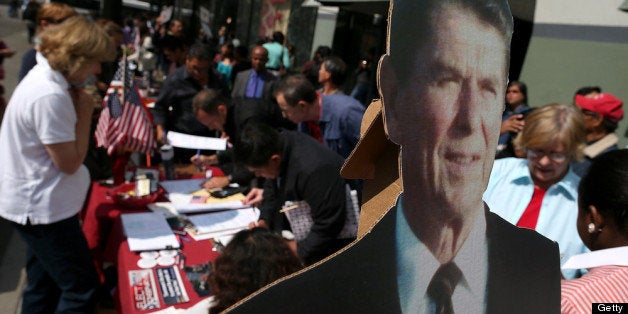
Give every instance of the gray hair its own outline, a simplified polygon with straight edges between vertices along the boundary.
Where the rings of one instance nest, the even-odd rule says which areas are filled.
[[[388,53],[393,61],[400,56],[408,56],[413,54],[421,44],[429,42],[429,38],[437,27],[438,21],[433,21],[434,17],[443,6],[448,5],[459,7],[467,12],[475,14],[479,20],[495,28],[503,37],[506,53],[506,74],[509,62],[510,42],[513,30],[513,20],[507,0],[393,0],[390,9],[390,17],[388,31]],[[407,78],[412,67],[403,62],[392,62],[395,71],[402,79]]]

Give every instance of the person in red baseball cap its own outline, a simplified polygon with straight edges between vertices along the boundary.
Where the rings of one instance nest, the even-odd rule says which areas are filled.
[[[572,165],[574,172],[582,177],[586,172],[593,158],[606,152],[618,149],[618,136],[614,133],[624,114],[623,105],[623,101],[608,93],[598,93],[600,94],[579,95],[577,94],[574,99],[575,105],[580,108],[584,116],[587,133],[587,145],[584,149],[585,158],[582,162],[578,162]]]

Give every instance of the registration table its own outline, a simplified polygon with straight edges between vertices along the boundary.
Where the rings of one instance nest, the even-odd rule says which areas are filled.
[[[108,194],[110,187],[102,186],[97,182],[93,182],[91,187],[91,191],[82,214],[83,218],[83,231],[86,237],[88,245],[92,253],[102,280],[104,280],[102,265],[110,264],[116,266],[118,282],[114,300],[119,313],[148,313],[164,309],[172,305],[165,302],[159,292],[159,308],[148,310],[138,310],[136,306],[136,296],[130,283],[129,271],[140,270],[138,263],[140,257],[139,253],[130,251],[129,247],[125,238],[120,217],[123,213],[139,213],[149,211],[146,207],[128,209],[117,205]],[[179,268],[189,265],[198,265],[212,261],[217,257],[218,252],[213,249],[212,240],[196,241],[188,236],[176,235],[181,245],[177,259],[177,264],[171,267]],[[183,269],[179,269],[189,301],[184,303],[171,304],[178,308],[188,308],[196,304],[203,298],[198,295],[188,280]],[[203,177],[202,174],[183,173],[178,177],[182,179]],[[213,168],[213,176],[225,176],[219,168]],[[157,201],[167,201],[164,196]],[[152,268],[153,272],[162,266]]]

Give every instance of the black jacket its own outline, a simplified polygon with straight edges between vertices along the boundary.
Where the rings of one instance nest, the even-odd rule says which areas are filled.
[[[398,295],[395,252],[395,227],[396,207],[392,207],[367,235],[331,259],[304,272],[270,287],[236,308],[233,313],[401,313]],[[488,268],[486,313],[560,313],[560,282],[559,253],[557,244],[531,230],[517,228],[486,209],[488,252]]]
[[[209,136],[213,136],[214,132],[210,131],[195,118],[192,108],[192,103],[193,97],[204,88],[190,76],[185,65],[178,68],[164,81],[154,108],[152,112],[155,124],[163,125],[164,129],[194,135]],[[211,69],[207,86],[209,88],[222,90],[223,94],[228,97],[228,89],[220,74],[215,69]],[[173,110],[169,113],[169,107]]]
[[[284,146],[279,177],[273,180],[267,179],[264,188],[264,200],[262,205],[260,219],[264,219],[269,225],[272,230],[279,231],[289,229],[285,215],[278,213],[286,201],[306,201],[310,206],[314,224],[307,237],[297,243],[297,251],[307,264],[312,263],[326,257],[338,248],[338,242],[336,238],[344,225],[346,214],[346,200],[345,181],[340,175],[340,169],[344,160],[338,155],[309,136],[300,132],[284,130],[281,134],[284,141]]]

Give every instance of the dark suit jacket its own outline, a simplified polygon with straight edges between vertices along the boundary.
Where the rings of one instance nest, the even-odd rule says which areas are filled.
[[[248,81],[251,74],[254,70],[250,69],[248,70],[242,71],[237,74],[231,95],[233,99],[240,98],[244,98]],[[272,94],[274,86],[277,80],[277,78],[273,75],[267,71],[263,71],[260,75],[264,83],[262,95],[262,99],[266,101],[274,102],[274,98]]]
[[[338,174],[344,160],[334,152],[304,133],[294,131],[284,130],[281,134],[283,141],[283,149],[279,177],[275,179],[267,179],[264,186],[264,198],[260,211],[260,218],[265,220],[270,229],[278,232],[289,229],[285,215],[278,213],[286,201],[306,201],[311,208],[312,226],[306,237],[297,243],[297,248],[299,255],[308,265],[325,258],[343,246],[346,242],[336,239],[345,223],[346,209],[345,180]]]
[[[394,207],[360,240],[344,251],[323,263],[266,289],[234,309],[232,313],[400,313],[400,308],[396,279],[395,242],[394,238],[396,208]],[[486,209],[489,262],[487,290],[487,313],[560,313],[560,284],[559,253],[557,244],[530,230],[517,228]]]
[[[249,70],[238,72],[232,92],[232,102],[234,107],[252,107],[261,108],[265,113],[263,114],[267,117],[272,117],[270,124],[271,126],[279,128],[285,128],[291,130],[295,129],[296,125],[287,119],[282,117],[281,111],[274,98],[273,93],[277,78],[267,71],[263,71],[260,75],[264,83],[262,98],[258,99],[250,98],[245,97],[246,89],[250,75],[255,70],[251,69]]]
[[[237,143],[241,131],[247,126],[255,124],[267,124],[272,126],[276,126],[276,117],[272,116],[260,106],[247,104],[238,103],[238,104],[229,104],[226,122],[223,128],[225,132],[229,137],[230,143]],[[249,186],[253,178],[255,178],[254,174],[246,169],[243,165],[236,163],[232,147],[217,153],[220,167],[226,174],[232,176],[231,183],[237,183],[243,186]],[[258,186],[262,188],[263,179],[258,179]]]
[[[187,134],[203,136],[214,136],[214,132],[210,130],[197,120],[193,112],[192,103],[193,97],[204,88],[195,79],[190,76],[185,65],[176,69],[175,72],[169,75],[164,82],[152,112],[155,125],[163,125],[166,130],[179,132]],[[211,68],[207,85],[210,88],[220,89],[225,96],[228,97],[228,89],[220,73]],[[172,112],[168,109],[172,106]]]

